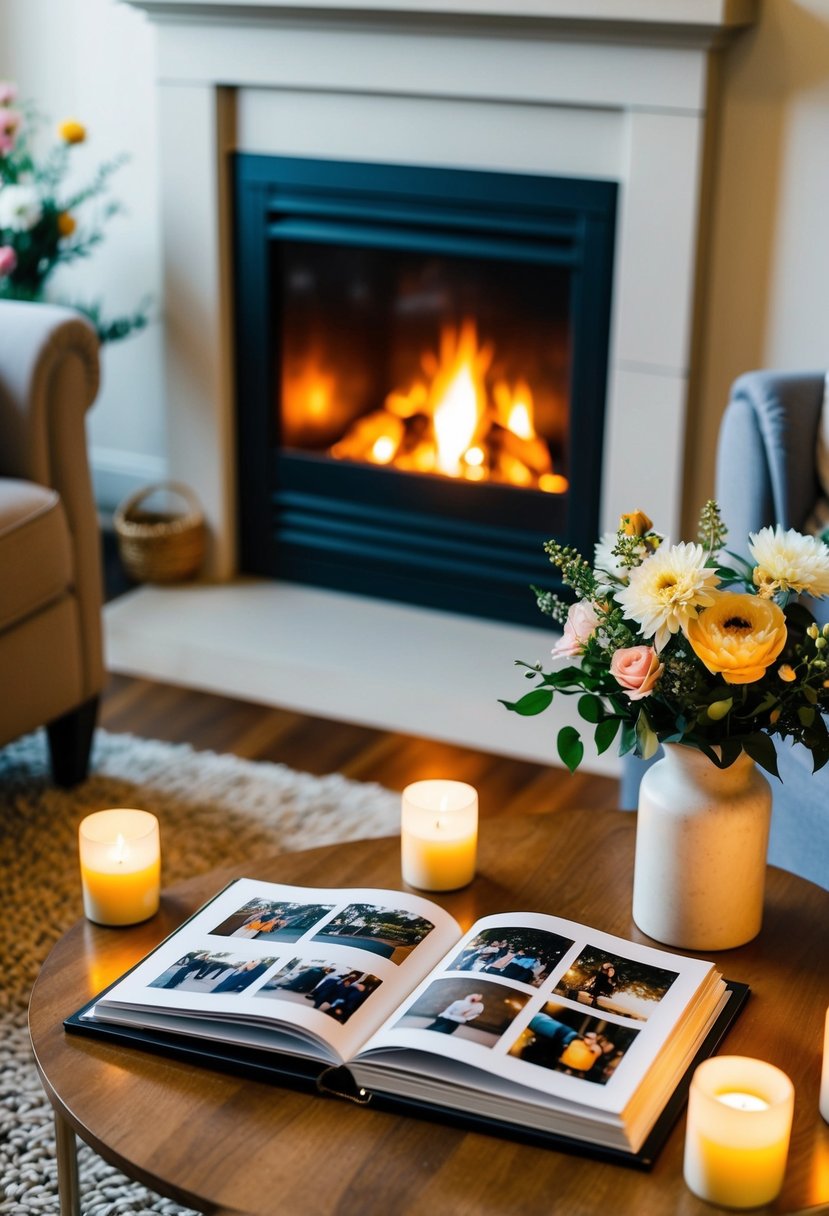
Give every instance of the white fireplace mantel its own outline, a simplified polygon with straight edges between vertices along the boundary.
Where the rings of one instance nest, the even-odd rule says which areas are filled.
[[[228,153],[233,152],[595,178],[619,183],[600,517],[609,529],[622,511],[641,506],[668,535],[679,535],[685,447],[694,412],[689,396],[700,280],[698,264],[716,56],[721,45],[755,18],[755,0],[126,0],[146,12],[156,25],[169,464],[171,476],[196,488],[213,536],[208,575],[221,582],[236,573],[236,478],[231,246]],[[427,723],[412,722],[407,728],[428,735]]]
[[[294,14],[304,16],[314,15],[360,20],[381,18],[396,20],[422,16],[432,20],[510,23],[514,25],[531,23],[573,27],[597,37],[606,36],[608,31],[633,35],[643,39],[664,37],[669,30],[675,37],[701,44],[720,40],[724,34],[755,21],[757,0],[126,0],[158,20],[181,19],[251,21]]]
[[[228,178],[225,157],[231,151],[609,178],[619,183],[602,499],[604,526],[640,500],[646,476],[648,514],[674,535],[679,523],[697,275],[697,254],[712,48],[754,18],[754,0],[127,0],[157,22],[170,473],[195,487],[203,502],[212,534],[210,574],[223,580],[235,572],[235,445]]]

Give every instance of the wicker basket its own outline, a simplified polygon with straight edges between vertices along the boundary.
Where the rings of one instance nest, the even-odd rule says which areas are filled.
[[[169,481],[147,486],[126,499],[116,510],[114,520],[121,560],[128,575],[137,582],[170,583],[191,578],[198,572],[204,559],[206,544],[206,531],[202,509],[193,492],[185,484]],[[158,491],[172,491],[188,505],[186,511],[176,513],[142,510],[139,505]]]

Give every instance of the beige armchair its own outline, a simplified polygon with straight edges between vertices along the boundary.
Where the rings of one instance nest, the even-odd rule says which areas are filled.
[[[0,301],[0,746],[40,726],[47,726],[54,779],[67,787],[85,778],[104,675],[101,628],[102,583],[99,528],[92,492],[86,445],[85,413],[96,397],[99,379],[98,344],[93,330],[69,309],[45,305]]]

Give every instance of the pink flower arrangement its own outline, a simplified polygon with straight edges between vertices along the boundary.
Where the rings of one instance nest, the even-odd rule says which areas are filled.
[[[13,151],[22,122],[22,115],[17,111],[7,106],[0,106],[0,154],[7,154]]]
[[[124,162],[120,156],[101,165],[87,186],[63,186],[75,147],[86,140],[86,128],[75,119],[65,120],[57,129],[58,141],[40,162],[32,155],[31,133],[36,124],[36,113],[25,103],[16,108],[17,88],[11,81],[0,81],[0,300],[39,301],[45,299],[49,280],[57,267],[86,257],[103,241],[102,225],[121,210],[117,202],[107,201],[86,225],[81,217],[86,204],[106,194],[111,174]],[[147,325],[146,302],[132,315],[103,321],[98,303],[85,305],[73,300],[73,306],[89,318],[102,341],[113,341]]]
[[[9,245],[0,246],[0,278],[10,275],[14,270],[17,264],[17,257],[14,248]]]

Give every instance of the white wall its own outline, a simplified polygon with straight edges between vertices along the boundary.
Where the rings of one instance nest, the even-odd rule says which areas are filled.
[[[702,323],[699,398],[690,428],[686,520],[695,519],[699,504],[711,492],[716,431],[732,378],[753,366],[822,367],[829,364],[829,309],[826,301],[829,253],[829,0],[762,0],[758,24],[724,52],[706,307]],[[161,304],[156,185],[153,29],[140,13],[115,0],[2,0],[0,7],[0,78],[10,77],[54,119],[73,113],[90,127],[90,143],[80,151],[89,166],[124,149],[132,160],[115,178],[114,193],[128,205],[129,215],[115,219],[105,243],[88,264],[65,272],[63,288],[102,297],[110,310],[128,309],[147,291]],[[104,351],[105,386],[90,419],[93,460],[102,497],[112,501],[133,486],[163,474],[166,448],[162,394],[160,329],[156,322],[148,332]]]
[[[699,507],[713,489],[713,459],[718,425],[734,377],[753,368],[821,369],[829,366],[829,31],[829,0],[761,0],[759,23],[740,37],[724,56],[722,94],[714,184],[715,194],[708,273],[707,305],[703,322],[699,410],[688,433],[692,459],[686,490],[686,527],[697,518]]]

